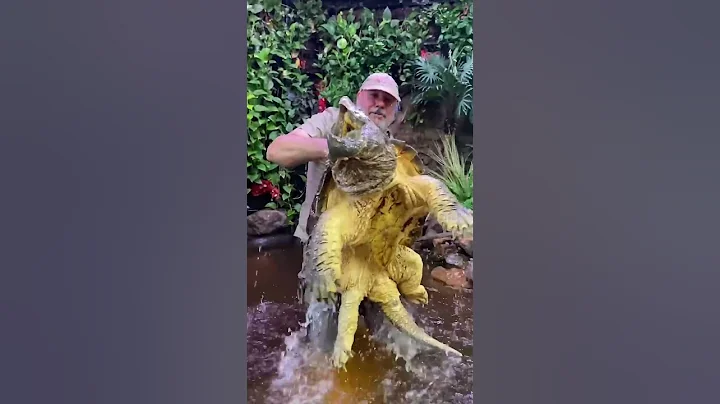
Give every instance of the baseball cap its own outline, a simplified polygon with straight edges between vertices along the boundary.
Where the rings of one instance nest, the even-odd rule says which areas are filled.
[[[374,73],[369,75],[363,83],[360,89],[361,91],[368,90],[376,90],[383,91],[389,94],[395,98],[398,102],[402,102],[399,96],[398,86],[394,79],[389,75],[385,73]]]

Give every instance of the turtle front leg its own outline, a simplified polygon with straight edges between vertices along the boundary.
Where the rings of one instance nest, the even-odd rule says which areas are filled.
[[[359,306],[365,294],[356,289],[351,289],[342,293],[341,303],[338,320],[338,331],[331,362],[337,368],[344,368],[347,361],[353,356],[352,347],[358,324],[359,312]]]
[[[451,232],[457,236],[472,237],[473,231],[473,212],[462,205],[457,199],[441,181],[432,177],[425,175],[411,177],[408,180],[409,184],[415,189],[418,194],[423,195],[428,206],[430,212],[444,229]]]
[[[354,238],[355,223],[354,216],[340,205],[323,213],[313,231],[306,249],[307,261],[311,271],[316,275],[311,284],[313,291],[312,300],[334,301],[337,291],[337,283],[342,275],[343,247]]]
[[[428,303],[428,294],[426,289],[421,283],[423,271],[423,264],[421,256],[410,248],[405,246],[399,246],[393,259],[388,268],[388,274],[391,280],[397,283],[399,292],[409,301],[415,304],[421,304],[423,305]]]

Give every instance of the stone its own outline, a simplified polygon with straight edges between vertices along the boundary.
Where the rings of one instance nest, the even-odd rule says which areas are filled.
[[[425,233],[426,235],[443,233],[445,231],[442,227],[435,219],[431,217],[426,220],[425,225]]]
[[[469,257],[473,257],[473,240],[470,238],[460,238],[457,243],[462,249]]]
[[[431,272],[431,277],[436,280],[445,284],[453,288],[469,288],[470,286],[469,282],[466,277],[464,269],[456,268],[447,269],[443,267],[439,266],[434,268]]]
[[[464,269],[466,278],[472,283],[474,283],[473,278],[473,259],[470,259]]]
[[[446,257],[450,255],[458,252],[458,247],[453,243],[451,238],[441,238],[433,240],[433,250],[434,254],[442,260]]]
[[[468,261],[467,259],[460,254],[456,252],[454,252],[445,256],[445,262],[449,265],[453,267],[459,268],[463,268],[467,265]]]
[[[248,230],[248,235],[255,236],[262,236],[272,234],[282,229],[287,226],[287,216],[283,211],[270,209],[264,209],[247,216]]]

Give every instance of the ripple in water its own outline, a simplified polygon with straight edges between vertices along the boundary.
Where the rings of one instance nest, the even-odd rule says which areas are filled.
[[[430,335],[461,351],[465,356],[461,358],[449,357],[442,353],[421,349],[392,325],[384,323],[377,335],[368,336],[363,328],[359,326],[353,348],[356,354],[347,364],[347,370],[338,372],[333,369],[326,355],[306,342],[307,331],[303,307],[298,304],[264,302],[248,310],[248,399],[250,403],[287,404],[302,403],[313,404],[342,402],[353,403],[473,403],[472,382],[473,374],[472,351],[472,326],[471,296],[456,296],[450,300],[433,296],[428,307],[408,307],[415,320]]]

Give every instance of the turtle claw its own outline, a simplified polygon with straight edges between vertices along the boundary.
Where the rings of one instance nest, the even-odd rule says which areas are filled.
[[[421,198],[419,194],[411,187],[405,184],[399,184],[399,187],[402,193],[402,196],[405,203],[406,204],[411,207],[419,205]]]
[[[455,238],[473,238],[473,212],[470,210],[462,206],[458,206],[457,208],[442,215],[438,219],[438,221],[445,230],[451,232]]]
[[[424,286],[420,285],[414,292],[404,295],[403,295],[406,300],[411,303],[417,305],[424,305],[428,304],[429,300],[429,296],[427,291]]]
[[[310,296],[312,296],[311,300],[323,303],[329,303],[333,304],[337,302],[337,287],[334,280],[325,277],[315,278],[314,282],[310,282],[309,287]]]
[[[332,365],[336,368],[346,370],[346,364],[349,359],[353,357],[353,354],[351,350],[347,350],[341,347],[336,346],[333,352],[331,360]]]

